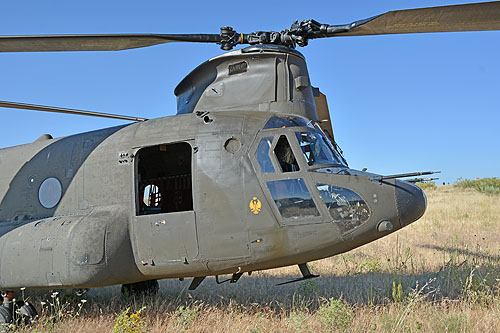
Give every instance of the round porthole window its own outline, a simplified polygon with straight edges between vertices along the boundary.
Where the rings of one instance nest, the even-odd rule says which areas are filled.
[[[60,182],[57,178],[51,177],[44,180],[39,189],[39,193],[38,195],[40,204],[45,208],[50,209],[56,206],[59,202],[62,196],[62,186]]]

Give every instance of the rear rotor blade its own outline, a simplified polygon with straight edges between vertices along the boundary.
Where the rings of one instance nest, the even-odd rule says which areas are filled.
[[[148,119],[144,118],[121,115],[110,114],[91,111],[87,111],[81,110],[56,107],[37,105],[17,103],[15,102],[0,101],[0,107],[7,108],[21,109],[39,111],[61,113],[90,116],[108,118],[124,120],[137,121],[145,121]]]
[[[195,42],[216,43],[220,43],[220,34],[118,34],[113,35],[58,35],[36,36],[0,36],[0,52],[43,52],[66,51],[114,51],[138,48],[173,42]]]
[[[342,26],[329,26],[327,32],[327,37],[340,36],[355,36],[389,34],[419,33],[440,32],[471,31],[500,30],[500,1],[489,2],[415,9],[392,11],[386,13],[366,20],[358,21]]]

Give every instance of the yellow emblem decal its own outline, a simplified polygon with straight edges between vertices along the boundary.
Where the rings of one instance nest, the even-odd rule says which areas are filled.
[[[249,205],[250,209],[253,214],[257,214],[261,211],[262,205],[260,201],[257,197],[253,197]]]

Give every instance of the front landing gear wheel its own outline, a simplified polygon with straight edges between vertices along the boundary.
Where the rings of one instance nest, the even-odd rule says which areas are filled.
[[[28,302],[18,301],[16,304],[15,315],[17,316],[16,321],[18,320],[26,325],[28,325],[39,316],[36,309],[32,304]]]
[[[154,296],[158,293],[159,289],[159,285],[157,280],[149,280],[147,281],[143,281],[135,283],[127,284],[122,285],[121,291],[122,295],[127,296],[125,297],[132,296]]]

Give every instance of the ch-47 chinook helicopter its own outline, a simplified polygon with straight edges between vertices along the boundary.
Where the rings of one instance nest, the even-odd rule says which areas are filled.
[[[223,54],[202,63],[176,86],[177,115],[152,120],[93,112],[0,101],[1,107],[71,113],[131,120],[130,124],[55,139],[45,134],[33,143],[0,150],[0,288],[3,292],[3,305],[0,309],[0,321],[10,322],[15,308],[28,319],[37,313],[31,304],[12,304],[13,293],[20,288],[37,289],[88,288],[121,284],[125,290],[156,287],[156,279],[193,277],[190,289],[195,289],[207,276],[232,275],[229,281],[235,283],[244,273],[298,264],[304,279],[314,277],[306,263],[345,252],[399,230],[422,216],[426,207],[426,197],[418,187],[400,178],[417,176],[431,172],[383,176],[350,169],[334,139],[324,95],[312,87],[304,58],[294,46],[307,46],[309,39],[345,36],[462,31],[500,30],[500,4],[493,2],[396,11],[343,25],[321,24],[313,20],[296,22],[289,29],[279,32],[238,33],[229,27],[222,28],[220,34],[167,35],[163,34],[22,36],[0,36],[0,52],[110,51],[130,49],[172,42],[205,42],[218,44],[227,51],[242,43],[250,46]]]

